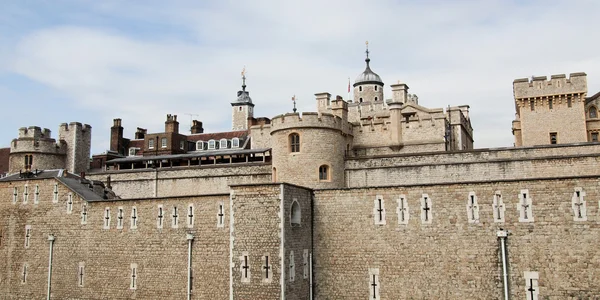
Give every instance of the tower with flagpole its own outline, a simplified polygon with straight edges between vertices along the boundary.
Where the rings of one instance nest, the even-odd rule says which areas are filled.
[[[232,130],[248,130],[248,119],[253,117],[253,112],[254,104],[253,104],[248,91],[246,91],[246,71],[245,65],[241,73],[242,79],[242,90],[237,92],[237,100],[231,103],[232,107]]]

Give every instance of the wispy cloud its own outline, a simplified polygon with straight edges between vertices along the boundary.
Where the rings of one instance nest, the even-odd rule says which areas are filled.
[[[113,118],[122,117],[128,136],[139,126],[159,132],[166,113],[181,114],[182,128],[187,126],[186,113],[199,114],[208,131],[228,130],[230,125],[230,104],[240,86],[239,73],[244,64],[248,70],[248,87],[256,107],[256,114],[268,117],[291,110],[289,98],[295,93],[300,100],[299,108],[304,111],[315,110],[313,93],[325,91],[344,96],[348,77],[354,78],[364,67],[364,40],[370,40],[373,68],[388,84],[400,80],[407,83],[420,98],[420,104],[430,107],[464,104],[471,105],[476,147],[512,146],[511,121],[514,116],[512,80],[519,77],[584,71],[588,73],[590,94],[600,89],[600,55],[590,24],[600,4],[590,1],[440,1],[412,2],[351,0],[347,1],[223,1],[213,2],[181,1],[168,4],[162,1],[138,2],[107,1],[97,2],[61,2],[57,6],[40,5],[35,8],[12,4],[0,17],[0,22],[10,24],[9,29],[0,29],[0,89],[3,105],[13,109],[25,101],[33,107],[45,107],[41,112],[32,112],[32,118],[9,116],[0,135],[0,145],[7,144],[20,126],[37,125],[55,128],[62,121],[80,121],[91,123],[94,128],[93,150],[98,153],[108,147],[109,128]]]

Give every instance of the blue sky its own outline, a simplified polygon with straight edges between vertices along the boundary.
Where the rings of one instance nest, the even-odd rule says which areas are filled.
[[[22,1],[0,0],[0,101],[4,121],[0,131],[0,147],[8,146],[20,127],[35,125],[50,128],[56,136],[59,123],[78,121],[93,126],[92,152],[98,154],[107,148],[113,118],[122,118],[126,136],[132,137],[136,127],[147,128],[151,132],[163,131],[166,114],[178,114],[182,132],[189,127],[190,114],[196,114],[209,132],[229,130],[231,125],[231,105],[241,84],[240,71],[246,65],[248,89],[255,104],[255,115],[271,117],[291,110],[291,95],[297,95],[299,111],[315,111],[314,94],[323,91],[346,96],[348,76],[353,80],[364,68],[364,41],[369,40],[373,70],[386,82],[386,98],[390,98],[389,84],[399,81],[407,83],[422,105],[430,107],[470,104],[476,148],[512,146],[511,122],[514,117],[512,81],[517,78],[586,71],[590,96],[600,90],[600,52],[593,21],[600,8],[599,1],[285,1]]]

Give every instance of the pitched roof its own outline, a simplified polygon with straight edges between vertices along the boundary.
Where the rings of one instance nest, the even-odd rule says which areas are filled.
[[[187,140],[192,142],[199,141],[217,140],[224,139],[229,139],[236,138],[242,139],[248,136],[248,130],[244,130],[242,131],[219,132],[215,133],[208,133],[192,134],[187,136]]]

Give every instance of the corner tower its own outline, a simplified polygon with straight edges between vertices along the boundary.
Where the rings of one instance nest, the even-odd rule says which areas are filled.
[[[371,70],[370,66],[370,62],[368,46],[368,42],[367,41],[366,58],[365,60],[366,64],[366,69],[362,73],[358,75],[353,86],[354,88],[354,95],[353,99],[355,103],[368,102],[376,102],[384,100],[383,95],[383,88],[384,84],[382,81],[380,76]]]
[[[242,78],[243,82],[242,86],[242,90],[237,92],[237,100],[231,103],[232,107],[232,130],[248,130],[248,119],[253,117],[253,111],[254,105],[252,102],[248,91],[246,91],[245,76],[245,67],[242,72]]]

